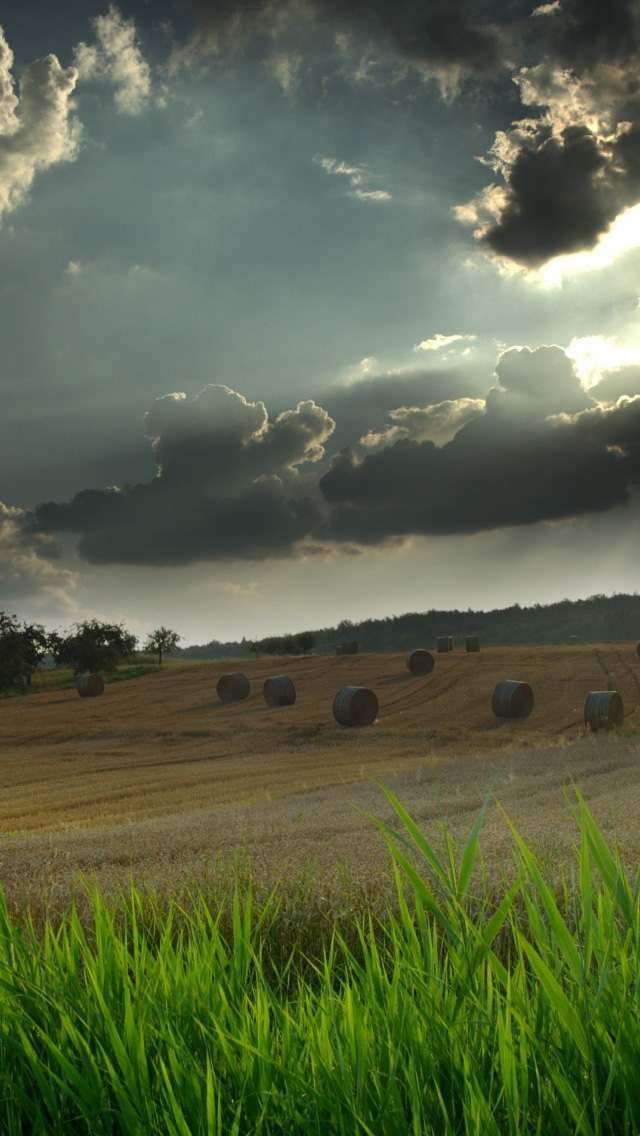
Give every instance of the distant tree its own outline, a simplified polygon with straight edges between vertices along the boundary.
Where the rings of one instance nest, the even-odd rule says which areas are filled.
[[[49,644],[49,638],[43,626],[38,624],[19,624],[16,616],[0,612],[0,690],[5,691],[24,684],[30,685],[32,675],[42,661]]]
[[[21,634],[24,641],[24,655],[27,668],[26,675],[26,684],[31,686],[31,679],[32,675],[42,663],[50,645],[50,637],[42,624],[22,623]]]
[[[297,637],[293,634],[287,634],[276,640],[274,653],[281,656],[296,655],[302,653],[297,642]]]
[[[16,616],[0,612],[0,690],[6,691],[19,685],[24,681],[25,659],[24,642]]]
[[[298,636],[291,634],[281,636],[274,636],[266,637],[260,640],[250,641],[246,641],[246,645],[252,653],[259,657],[265,655],[273,655],[280,656],[302,654],[302,649],[298,642]]]
[[[315,632],[311,631],[305,631],[297,634],[296,639],[301,653],[305,655],[309,653],[316,646],[317,638]]]
[[[115,670],[118,664],[133,656],[137,647],[137,639],[120,624],[103,623],[96,619],[74,624],[75,630],[64,635],[53,633],[49,638],[49,646],[57,666],[71,667],[75,674],[102,671],[108,672]]]
[[[261,653],[267,655],[276,655],[280,653],[280,645],[281,641],[280,637],[274,636],[269,636],[260,641],[261,649]]]
[[[168,628],[162,626],[151,633],[150,633],[144,646],[145,652],[158,654],[158,664],[161,668],[163,654],[175,650],[182,636]]]

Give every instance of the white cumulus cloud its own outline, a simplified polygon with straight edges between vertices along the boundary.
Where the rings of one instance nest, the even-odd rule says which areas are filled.
[[[148,102],[151,92],[151,74],[149,66],[144,58],[136,41],[136,30],[134,21],[125,19],[115,7],[111,6],[106,15],[97,17],[92,21],[96,34],[97,44],[89,45],[83,42],[76,47],[75,55],[79,78],[84,79],[99,78],[113,83],[115,87],[114,102],[120,112],[132,115],[140,113]]]
[[[12,72],[13,54],[0,27],[0,216],[18,206],[24,199],[38,173],[58,163],[73,160],[78,150],[81,128],[72,113],[71,98],[78,76],[76,68],[63,69],[55,55],[49,55],[30,64],[22,74],[17,95]]]

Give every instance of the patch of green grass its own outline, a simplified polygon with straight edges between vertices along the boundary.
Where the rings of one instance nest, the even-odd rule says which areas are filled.
[[[203,894],[160,905],[135,890],[114,907],[93,891],[90,918],[81,918],[77,907],[38,932],[26,914],[17,924],[0,904],[0,1130],[13,1133],[205,1136],[300,1134],[307,1136],[547,1136],[629,1136],[640,1131],[640,873],[630,882],[615,849],[606,845],[581,799],[577,811],[579,837],[573,877],[559,898],[548,885],[537,861],[514,830],[517,877],[498,897],[477,889],[481,813],[463,849],[456,850],[445,832],[444,855],[438,854],[394,797],[387,793],[397,815],[398,831],[377,821],[389,844],[397,886],[395,912],[354,917],[350,939],[333,925],[322,956],[310,961],[295,945],[277,958],[272,947],[292,911],[281,888],[257,901],[249,867],[237,868],[233,890],[216,905]]]
[[[156,660],[149,656],[141,656],[129,662],[120,664],[115,672],[104,672],[103,677],[106,684],[135,678],[154,673],[174,672],[204,665],[201,660],[165,659],[160,669]],[[28,694],[75,688],[78,676],[69,668],[42,668],[34,673],[30,684],[5,693],[4,697],[24,696]]]

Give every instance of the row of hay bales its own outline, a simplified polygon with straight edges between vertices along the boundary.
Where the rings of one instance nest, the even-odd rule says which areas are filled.
[[[603,729],[620,728],[624,720],[624,709],[622,699],[618,691],[591,691],[586,698],[584,708],[584,722],[594,732]],[[529,684],[515,680],[503,680],[495,686],[492,698],[492,710],[497,717],[526,719],[533,709],[534,701],[533,690]]]
[[[377,717],[379,705],[375,692],[368,688],[350,685],[339,690],[333,701],[333,714],[338,724],[350,726],[371,725]],[[504,679],[495,686],[492,697],[492,710],[496,717],[524,719],[530,715],[534,704],[534,694],[530,685],[523,681]],[[595,691],[589,693],[585,702],[584,713],[585,724],[594,731],[622,726],[624,718],[623,704],[619,693],[614,691]],[[270,706],[287,706],[296,702],[296,686],[289,676],[283,675],[266,679],[263,685],[264,701]],[[221,677],[217,685],[217,692],[222,701],[241,701],[249,695],[250,683],[244,674],[236,672]],[[428,652],[420,652],[431,659],[431,670],[433,665],[433,659]]]
[[[359,650],[357,641],[347,641],[336,646],[335,651],[336,655],[347,655],[358,654]],[[454,650],[454,638],[451,636],[439,636],[436,641],[436,648],[438,653],[447,653]],[[480,648],[480,641],[477,635],[466,636],[466,652],[479,652]]]
[[[451,636],[438,636],[436,640],[436,647],[437,653],[448,653],[454,651],[454,638]],[[335,651],[336,655],[340,655],[357,654],[359,650],[357,641],[348,641],[336,646]],[[470,635],[466,636],[465,647],[467,652],[480,652],[480,640],[478,635]],[[578,635],[572,634],[568,638],[569,645],[576,645],[580,642]],[[636,649],[637,656],[640,657],[640,642],[638,642]]]
[[[374,690],[350,684],[338,691],[333,702],[333,714],[338,724],[350,726],[371,725],[376,719],[380,707]],[[534,704],[534,694],[530,684],[517,680],[505,679],[497,683],[492,694],[492,710],[496,717],[524,719],[530,715]],[[624,718],[623,700],[617,691],[591,691],[585,700],[584,722],[594,731],[622,726]],[[269,707],[293,706],[296,700],[296,686],[287,674],[267,678],[263,684],[263,697]],[[221,701],[229,703],[243,701],[250,693],[250,681],[241,671],[222,675],[217,683],[216,690]],[[431,653],[423,649],[417,649],[407,655],[406,664],[411,673],[430,673],[435,663]],[[99,674],[87,674],[79,677],[76,688],[80,697],[102,696],[105,682]]]
[[[534,695],[531,686],[527,683],[515,680],[503,680],[495,686],[492,698],[492,710],[497,717],[523,719],[528,717],[534,706]],[[618,691],[591,691],[586,698],[584,708],[584,722],[594,732],[603,729],[620,728],[624,720],[624,709],[622,699]]]
[[[356,686],[343,687],[336,695],[333,704],[333,715],[339,723],[345,725],[371,725],[377,717],[379,706],[376,694],[367,688]],[[289,706],[296,702],[296,690],[294,682],[289,676],[281,675],[265,679],[263,686],[263,695],[267,705],[273,707]],[[250,683],[246,676],[240,672],[234,672],[223,676],[219,679],[216,688],[219,698],[225,702],[243,701],[250,693]]]

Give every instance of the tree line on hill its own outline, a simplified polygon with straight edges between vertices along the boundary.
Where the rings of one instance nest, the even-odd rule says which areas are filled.
[[[439,636],[448,635],[461,642],[468,635],[478,635],[481,645],[563,643],[573,636],[584,642],[632,639],[640,639],[640,594],[591,595],[588,599],[522,607],[518,604],[490,611],[434,610],[355,622],[344,620],[334,627],[256,639],[224,642],[214,640],[204,645],[179,649],[180,634],[163,626],[150,633],[141,651],[156,655],[160,667],[164,656],[203,659],[305,655],[311,652],[332,653],[343,640],[356,640],[360,651],[410,650],[419,647],[433,647]],[[32,676],[48,656],[56,667],[69,667],[75,673],[109,672],[138,653],[138,639],[120,623],[106,623],[94,619],[76,624],[67,632],[49,632],[40,624],[19,622],[16,616],[0,612],[0,693],[30,685]]]
[[[185,658],[204,659],[241,658],[253,653],[278,655],[300,653],[285,648],[290,639],[312,634],[316,643],[308,649],[321,653],[332,653],[343,640],[356,640],[361,651],[410,650],[418,646],[433,647],[439,636],[448,635],[463,643],[467,635],[479,635],[481,645],[564,643],[575,634],[581,642],[598,642],[610,640],[640,639],[640,595],[634,594],[596,595],[576,601],[565,599],[548,605],[512,606],[486,612],[469,609],[433,610],[354,622],[345,619],[335,626],[292,636],[282,636],[256,641],[246,639],[223,642],[214,639],[206,644],[178,649],[175,654]],[[269,646],[256,651],[256,643]]]

